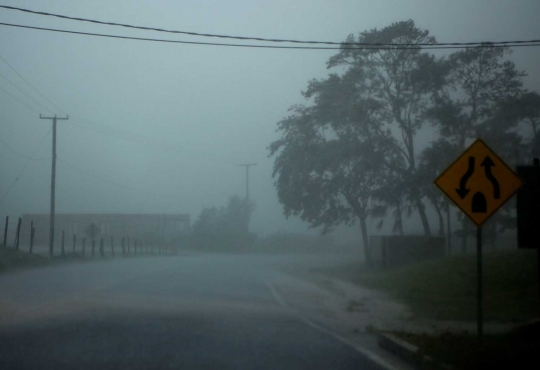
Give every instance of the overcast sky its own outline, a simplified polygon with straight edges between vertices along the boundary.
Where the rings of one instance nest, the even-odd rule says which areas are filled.
[[[69,113],[70,120],[58,122],[57,213],[111,212],[128,213],[189,213],[195,221],[203,206],[224,205],[229,195],[245,195],[245,172],[239,163],[254,162],[259,164],[251,169],[251,197],[258,206],[251,228],[256,232],[305,231],[307,226],[298,220],[284,220],[271,177],[273,159],[267,157],[267,146],[277,138],[276,123],[286,115],[289,105],[304,102],[301,93],[309,80],[327,75],[325,63],[336,51],[256,49],[157,43],[72,35],[0,26],[0,55],[61,110],[52,105],[30,88],[0,59],[0,73],[44,106],[40,106],[0,76],[0,139],[20,154],[44,159],[27,162],[0,143],[0,200],[4,196],[23,168],[28,165],[0,205],[0,217],[49,212],[51,133],[43,140],[51,128],[51,120],[39,120],[39,113],[46,115]],[[495,41],[522,39],[540,39],[540,0],[456,0],[448,1],[426,0],[407,1],[317,0],[225,1],[221,0],[147,1],[120,0],[66,1],[16,1],[0,0],[0,4],[99,20],[186,31],[260,37],[342,41],[350,34],[412,18],[418,27],[429,30],[440,42]],[[0,9],[0,22],[101,33],[191,41],[228,42],[224,40],[125,29],[51,18]],[[525,85],[540,92],[540,48],[516,48],[511,60],[529,74]]]

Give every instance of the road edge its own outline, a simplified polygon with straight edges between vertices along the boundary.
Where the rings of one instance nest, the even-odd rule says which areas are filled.
[[[431,356],[421,354],[419,347],[405,341],[390,333],[379,333],[377,342],[380,347],[386,349],[410,364],[414,366],[419,366],[431,368],[436,365],[440,368],[446,370],[454,370],[453,366],[446,363],[441,363]]]
[[[352,348],[380,366],[387,370],[400,370],[400,369],[390,364],[379,356],[364,348],[336,333],[319,325],[305,317],[287,304],[271,283],[266,280],[264,282],[278,303],[297,317],[306,324],[314,328],[331,336],[335,339]]]

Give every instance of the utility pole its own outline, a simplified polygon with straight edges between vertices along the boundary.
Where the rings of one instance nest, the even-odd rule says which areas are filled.
[[[53,124],[52,155],[52,164],[51,187],[51,197],[50,220],[50,224],[49,247],[50,257],[53,258],[54,231],[55,215],[55,187],[56,165],[56,128],[57,120],[68,120],[70,116],[62,117],[57,117],[55,114],[54,117],[45,117],[40,114],[40,119],[48,119],[52,120]]]
[[[245,167],[246,171],[246,189],[245,206],[249,208],[249,168],[252,166],[258,165],[255,163],[247,163],[243,164],[238,164],[238,166]],[[249,217],[244,221],[246,221],[244,226],[245,228],[245,232],[249,234]]]
[[[254,163],[247,163],[245,164],[238,164],[238,166],[242,166],[245,167],[246,171],[246,200],[249,200],[249,170],[250,166],[254,166],[258,164]]]

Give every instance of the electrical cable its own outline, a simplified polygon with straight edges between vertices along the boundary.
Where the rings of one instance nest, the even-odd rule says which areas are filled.
[[[27,80],[9,63],[0,55],[0,60],[1,60],[15,73],[29,86],[48,102],[64,114],[68,114],[66,112],[51,101],[44,95],[33,85]]]
[[[52,13],[37,11],[16,7],[0,5],[0,8],[19,11],[33,14],[83,22],[112,26],[116,26],[133,29],[179,34],[183,34],[191,36],[219,38],[258,41],[280,43],[315,44],[334,45],[370,46],[391,46],[394,44],[384,43],[368,43],[346,42],[314,41],[287,39],[266,38],[242,36],[233,36],[229,35],[201,33],[188,31],[170,30],[160,28],[140,26],[113,22],[109,22],[77,17],[73,17]],[[520,44],[539,43],[540,39],[535,40],[498,41],[492,42],[458,42],[440,43],[432,44],[428,43],[408,44],[399,44],[403,46],[428,46],[432,45],[449,46],[461,46],[485,44],[487,43],[504,45],[511,44]]]
[[[48,111],[52,113],[54,113],[54,112],[42,104],[34,98],[28,94],[18,86],[6,77],[1,73],[0,72],[0,76],[12,85],[37,104]]]
[[[161,197],[165,197],[168,199],[172,198],[170,196],[166,196],[163,194],[156,193],[155,191],[141,189],[132,187],[117,183],[111,180],[94,174],[88,171],[84,170],[77,166],[69,162],[64,159],[57,156],[57,160],[86,175],[87,176],[92,177],[99,180],[107,182],[118,187],[139,192],[142,193],[154,195],[157,195]]]
[[[72,118],[69,123],[72,124],[72,121],[79,122],[79,125],[86,127],[83,127],[103,134],[107,134],[118,138],[138,143],[149,144],[154,144],[159,145],[161,149],[165,146],[171,149],[180,149],[176,146],[166,142],[141,136],[126,130],[120,130],[112,128],[106,125],[98,124],[89,120],[71,115]],[[30,86],[42,97],[65,114],[67,114],[63,109],[59,107],[51,101],[27,80],[13,67],[3,58],[0,56],[1,59],[22,79]],[[16,97],[0,86],[1,89],[24,106],[34,112],[39,114],[39,112],[18,99]],[[18,89],[24,93],[19,87],[0,73],[0,76],[4,77],[9,82]],[[44,106],[38,101],[32,98],[35,102],[44,108],[52,112],[52,111]],[[28,158],[21,155],[24,158]]]
[[[40,114],[39,112],[30,106],[23,102],[6,90],[2,87],[0,85],[0,90],[4,91],[7,94],[15,100],[26,107],[27,108],[38,114]]]
[[[162,149],[164,148],[173,150],[184,149],[180,147],[166,142],[145,137],[126,131],[125,133],[108,128],[91,125],[77,119],[70,119],[69,124],[106,135],[133,142],[141,144],[150,145],[158,145]]]
[[[20,177],[26,169],[31,162],[29,159],[23,168],[16,177],[15,179],[9,187],[5,194],[0,199],[0,205],[4,201],[9,194]],[[32,158],[34,156],[41,146],[52,130],[52,128],[51,128],[40,141],[38,145],[32,154]]]
[[[13,149],[3,141],[1,139],[0,142],[2,144],[9,150],[13,153],[22,158],[29,160],[36,160],[36,161],[52,159],[52,157],[42,158],[35,158],[26,156],[21,154],[15,150]]]
[[[427,50],[462,49],[475,48],[496,48],[517,47],[540,46],[540,41],[531,40],[532,42],[511,44],[501,44],[483,43],[475,45],[451,46],[437,46],[437,44],[428,44],[431,46],[420,46],[420,44],[414,44],[414,46],[405,46],[401,44],[388,44],[393,46],[377,46],[373,43],[371,46],[349,47],[315,47],[293,46],[281,46],[267,45],[245,44],[214,43],[161,39],[124,36],[107,34],[85,32],[30,26],[2,22],[0,25],[21,28],[62,33],[91,36],[131,40],[157,42],[196,45],[233,47],[269,49],[324,50],[368,50],[372,49],[377,50],[412,50],[416,49]]]

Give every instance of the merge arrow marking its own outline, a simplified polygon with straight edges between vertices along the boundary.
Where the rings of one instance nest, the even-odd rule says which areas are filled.
[[[468,160],[468,168],[466,172],[462,177],[460,180],[460,188],[456,189],[457,194],[459,195],[461,199],[464,199],[470,191],[470,189],[467,189],[466,186],[467,182],[472,175],[474,171],[475,163],[475,158],[471,155]]]
[[[485,171],[486,178],[492,183],[493,187],[494,200],[495,199],[500,199],[500,186],[498,181],[494,176],[491,171],[491,167],[496,165],[494,163],[489,156],[486,156],[485,158],[480,165],[484,167]]]

